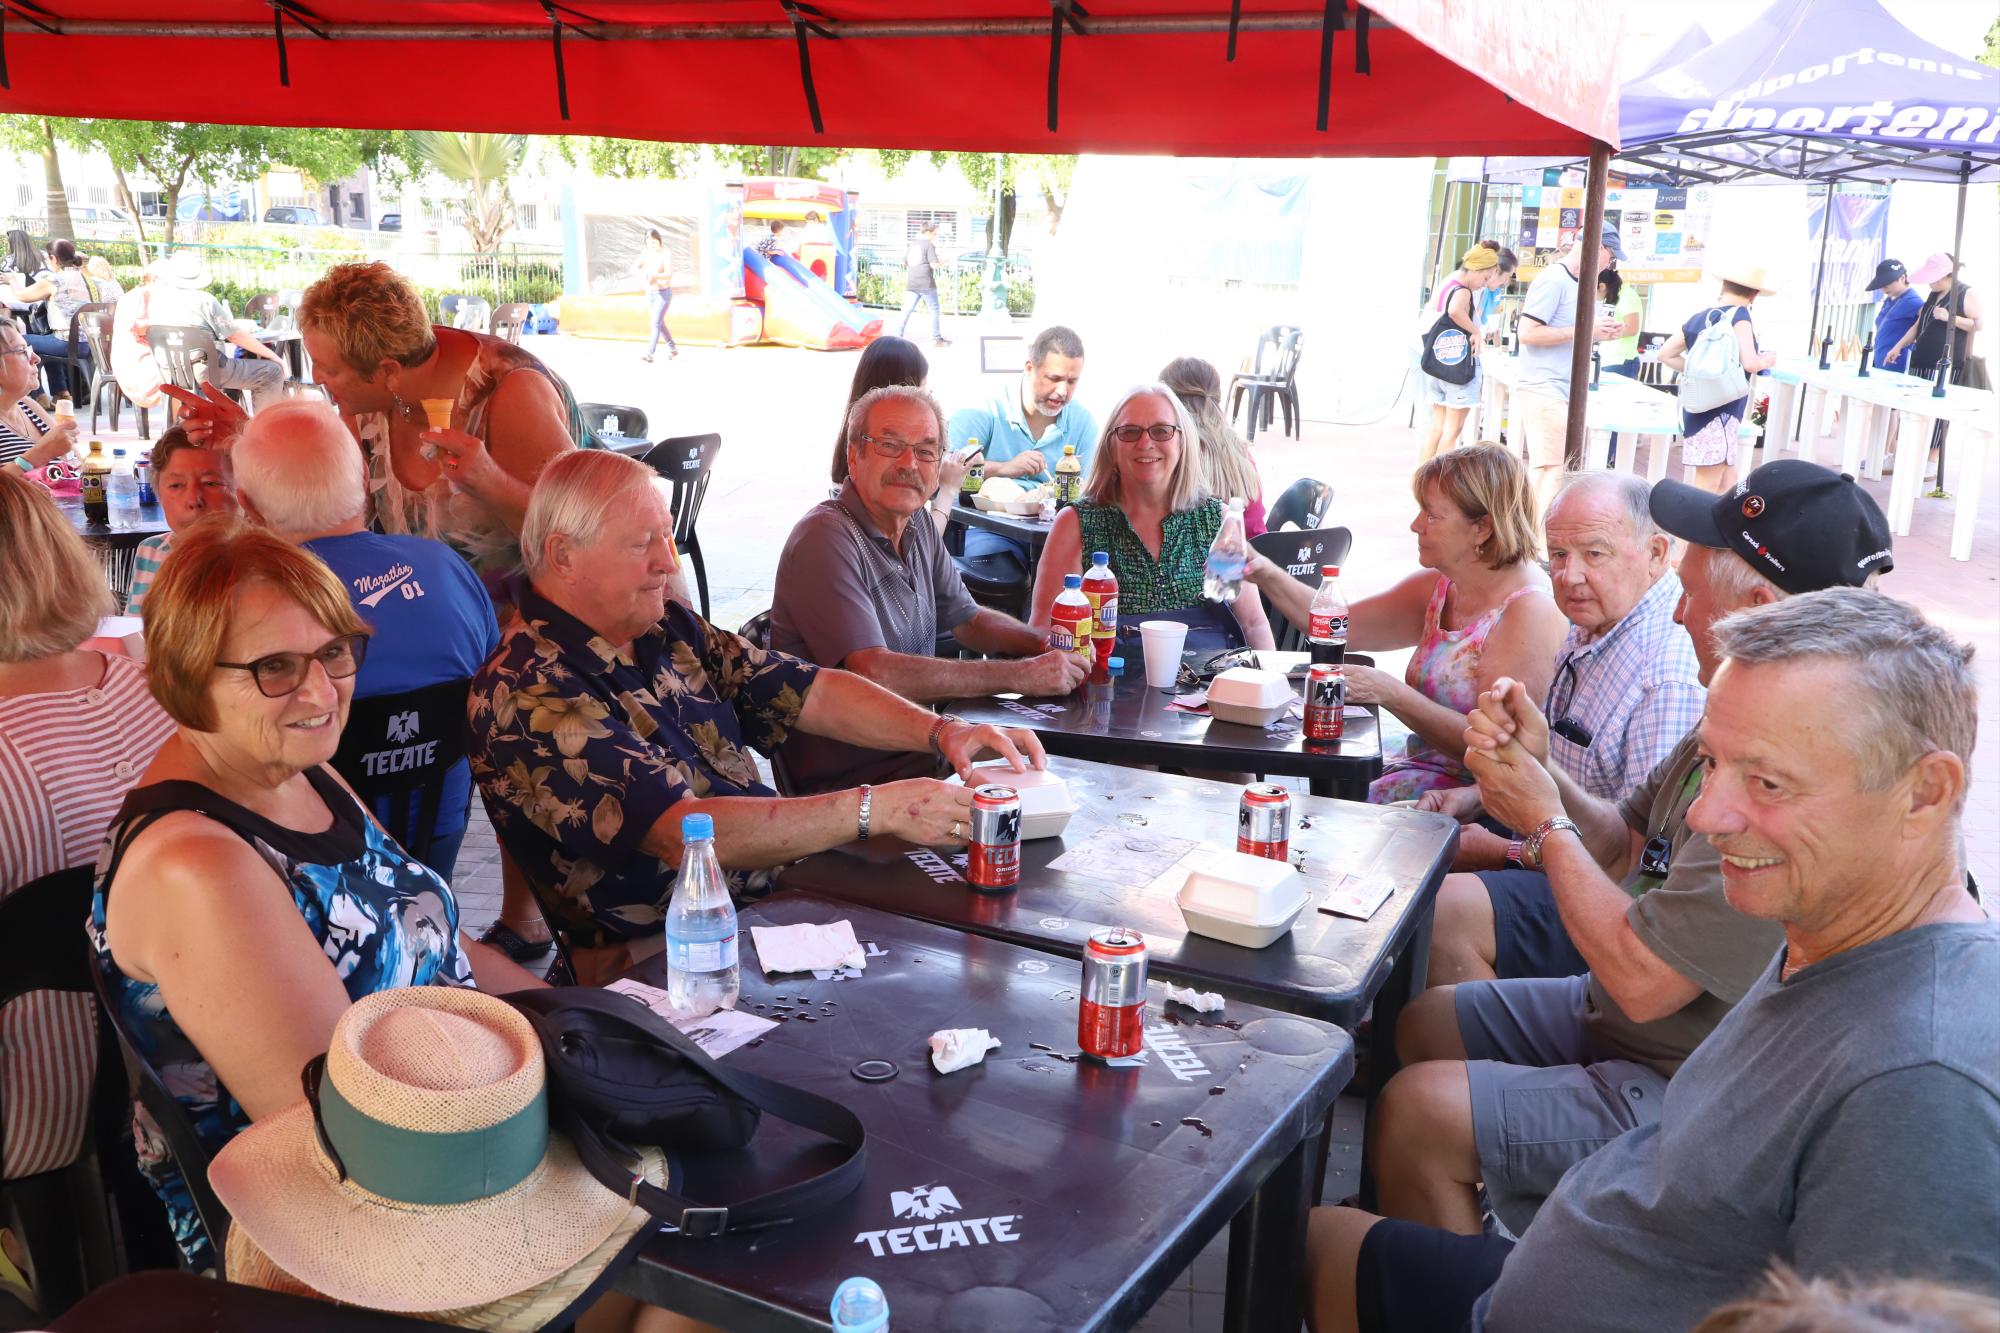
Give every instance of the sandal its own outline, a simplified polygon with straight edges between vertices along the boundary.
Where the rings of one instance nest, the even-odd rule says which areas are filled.
[[[497,920],[478,937],[478,941],[498,950],[515,962],[524,964],[540,960],[551,952],[554,946],[553,938],[541,941],[530,941],[506,924]]]

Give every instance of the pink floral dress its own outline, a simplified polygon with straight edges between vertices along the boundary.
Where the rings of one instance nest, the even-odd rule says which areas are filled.
[[[1431,700],[1460,713],[1469,713],[1478,702],[1480,666],[1486,640],[1512,602],[1525,595],[1547,592],[1534,585],[1517,590],[1496,607],[1457,631],[1443,628],[1442,617],[1453,586],[1447,578],[1439,576],[1427,604],[1423,632],[1406,668],[1405,682]],[[1369,799],[1373,804],[1412,800],[1433,789],[1471,785],[1474,780],[1458,756],[1433,749],[1413,733],[1406,738],[1404,754],[1386,762],[1383,774],[1370,785]]]

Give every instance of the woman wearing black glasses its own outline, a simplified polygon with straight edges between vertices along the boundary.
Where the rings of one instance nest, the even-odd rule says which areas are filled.
[[[214,516],[182,532],[152,587],[146,618],[149,689],[178,726],[119,810],[99,863],[90,929],[117,1021],[154,1068],[162,1072],[211,1155],[248,1123],[298,1101],[298,1069],[327,1048],[337,1018],[353,1000],[381,989],[413,985],[471,985],[501,993],[541,983],[498,953],[463,937],[450,887],[389,838],[330,767],[369,637],[338,578],[316,557],[232,516]],[[215,1238],[204,1234],[174,1162],[154,1159],[144,1167],[169,1210],[182,1251],[197,1271],[213,1266]]]
[[[1186,408],[1166,385],[1154,383],[1132,387],[1116,405],[1095,451],[1081,502],[1057,514],[1037,570],[1030,621],[1046,629],[1065,574],[1084,572],[1093,552],[1106,551],[1117,580],[1120,624],[1136,625],[1139,619],[1208,608],[1219,623],[1223,612],[1203,600],[1204,561],[1223,520],[1225,498],[1204,492],[1198,429]],[[1227,610],[1242,641],[1255,649],[1275,647],[1260,595],[1246,582]]]

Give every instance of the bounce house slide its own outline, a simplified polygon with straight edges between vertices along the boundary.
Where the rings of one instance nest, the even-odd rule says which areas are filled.
[[[841,298],[834,289],[786,255],[767,257],[752,249],[744,250],[746,293],[753,301],[761,296],[764,307],[763,336],[769,342],[821,349],[861,347],[881,333],[881,320],[869,318],[862,310]]]

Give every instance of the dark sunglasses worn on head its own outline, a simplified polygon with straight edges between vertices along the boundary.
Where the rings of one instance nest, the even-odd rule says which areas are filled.
[[[215,667],[249,672],[260,692],[268,698],[281,698],[293,693],[303,685],[312,662],[319,662],[330,679],[342,679],[354,676],[365,660],[369,638],[367,634],[358,633],[335,638],[312,653],[282,652],[269,654],[247,663],[215,661]]]

